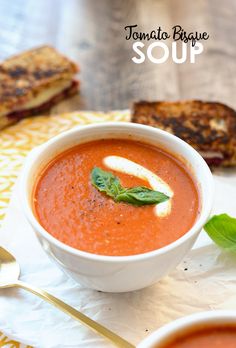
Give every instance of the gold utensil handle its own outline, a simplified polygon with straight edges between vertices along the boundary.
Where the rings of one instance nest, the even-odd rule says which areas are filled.
[[[48,293],[45,291],[20,281],[17,281],[14,285],[17,287],[27,290],[43,299],[52,304],[73,318],[80,321],[96,332],[100,334],[111,341],[115,345],[118,347],[127,348],[135,348],[135,346],[130,343],[103,326],[85,315],[69,305],[65,303],[61,300]]]

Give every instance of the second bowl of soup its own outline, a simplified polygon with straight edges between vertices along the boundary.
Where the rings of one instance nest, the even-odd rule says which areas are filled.
[[[167,324],[156,331],[149,336],[140,343],[136,348],[213,348],[236,348],[236,312],[227,310],[218,310],[216,311],[199,312],[176,320]]]

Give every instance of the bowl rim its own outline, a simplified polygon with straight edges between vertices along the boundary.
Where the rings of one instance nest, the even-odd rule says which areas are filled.
[[[214,193],[213,177],[211,171],[203,158],[194,148],[178,137],[163,130],[149,126],[127,122],[104,122],[100,123],[92,124],[80,126],[80,125],[59,134],[33,149],[28,155],[22,170],[20,180],[20,198],[22,202],[23,213],[31,226],[49,242],[55,245],[60,249],[76,256],[79,256],[90,260],[117,263],[125,263],[143,260],[147,260],[152,257],[163,254],[176,248],[196,234],[203,226],[211,212],[213,201],[213,191]],[[205,179],[208,181],[209,195],[205,201],[205,211],[201,210],[199,219],[197,219],[192,227],[182,236],[168,245],[145,253],[123,256],[116,256],[95,254],[77,249],[74,248],[60,241],[54,237],[44,229],[36,218],[34,214],[27,198],[27,189],[28,176],[32,165],[43,152],[50,146],[56,142],[60,142],[60,140],[73,134],[85,130],[90,130],[108,127],[128,127],[132,131],[133,129],[140,130],[145,128],[148,131],[150,131],[167,138],[169,141],[176,142],[183,145],[198,161],[204,169],[206,174]],[[193,161],[184,157],[190,165]]]
[[[201,327],[200,324],[206,324],[210,326],[216,324],[214,325],[221,324],[226,324],[234,321],[236,324],[236,310],[231,310],[217,309],[219,310],[204,311],[195,313],[181,317],[166,324],[156,330],[144,339],[138,344],[137,348],[150,348],[155,347],[152,345],[158,344],[165,344],[165,340],[171,336],[175,337],[175,334],[179,332],[179,330],[187,330],[192,327],[197,329],[198,325]],[[164,345],[163,348],[166,346]]]

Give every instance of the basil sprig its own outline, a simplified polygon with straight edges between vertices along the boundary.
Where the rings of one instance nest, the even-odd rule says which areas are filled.
[[[229,216],[230,215],[224,214],[219,214],[221,215],[216,215],[211,218],[205,225],[204,228],[207,233],[212,240],[219,246],[224,249],[226,249],[230,251],[236,251],[236,219]]]
[[[101,168],[95,167],[92,171],[91,176],[91,180],[93,185],[101,192],[103,192],[114,199],[115,202],[126,202],[138,206],[156,204],[163,202],[169,199],[169,197],[163,193],[153,190],[143,186],[141,186],[130,188],[126,188],[122,187],[118,178],[111,173],[103,170]]]

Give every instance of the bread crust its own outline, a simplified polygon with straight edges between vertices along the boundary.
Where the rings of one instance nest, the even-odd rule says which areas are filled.
[[[197,100],[175,101],[177,102],[161,101],[155,102],[141,101],[134,103],[132,113],[132,122],[144,124],[160,128],[169,132],[179,137],[188,143],[201,153],[208,163],[212,165],[231,166],[236,166],[236,112],[231,108],[221,103],[215,102],[208,102]],[[222,157],[207,158],[207,153],[218,153]]]

